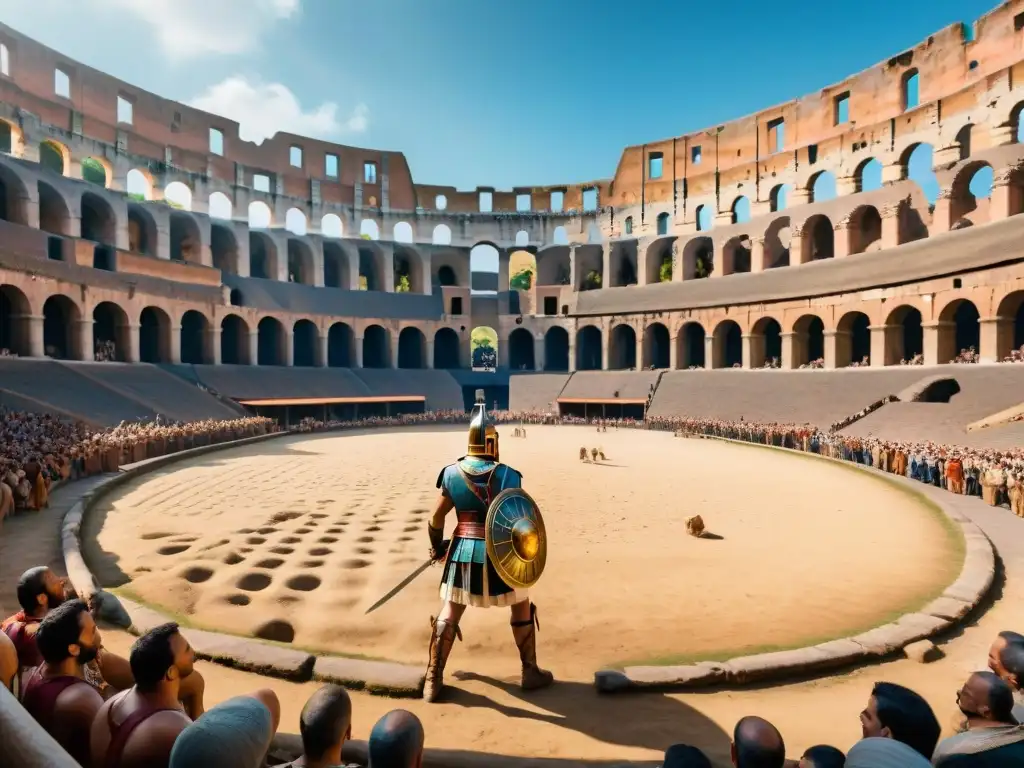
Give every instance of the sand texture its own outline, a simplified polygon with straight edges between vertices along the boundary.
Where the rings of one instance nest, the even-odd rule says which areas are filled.
[[[589,683],[595,670],[609,664],[719,658],[813,643],[862,631],[924,604],[955,579],[962,562],[958,541],[935,509],[881,479],[838,465],[777,451],[626,429],[598,434],[591,428],[529,427],[527,439],[511,438],[511,428],[502,429],[502,458],[525,474],[525,486],[543,510],[549,534],[548,568],[532,595],[540,615],[539,659],[561,679]],[[189,460],[127,484],[101,503],[86,529],[87,559],[105,586],[124,585],[141,599],[202,627],[290,642],[297,646],[416,663],[425,662],[430,615],[436,614],[439,568],[430,569],[391,602],[367,617],[363,611],[427,557],[426,520],[435,501],[437,472],[464,451],[465,430],[439,427],[293,437]],[[513,680],[519,668],[506,609],[469,609],[462,623],[464,639],[453,652],[448,668]],[[700,513],[712,536],[698,540],[686,534],[683,520]],[[579,446],[602,447],[609,460],[601,466],[579,462]]]

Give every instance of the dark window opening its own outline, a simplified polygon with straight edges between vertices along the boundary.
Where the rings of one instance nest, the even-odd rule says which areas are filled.
[[[557,297],[549,296],[544,298],[544,315],[557,315]]]

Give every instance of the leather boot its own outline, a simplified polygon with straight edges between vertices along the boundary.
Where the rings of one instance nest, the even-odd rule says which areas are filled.
[[[522,671],[521,686],[523,690],[535,690],[549,686],[553,681],[553,674],[549,671],[541,669],[537,664],[536,653],[536,632],[539,628],[536,606],[531,603],[530,610],[530,619],[519,622],[511,622],[512,631],[519,650],[522,664]]]
[[[429,646],[429,660],[424,682],[423,698],[429,702],[435,701],[441,692],[443,685],[443,673],[448,657],[456,638],[462,639],[461,633],[457,624],[443,620],[436,620],[431,616],[432,633]]]

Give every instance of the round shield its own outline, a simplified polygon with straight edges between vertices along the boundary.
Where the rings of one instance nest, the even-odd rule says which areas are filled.
[[[498,575],[510,586],[517,588],[527,588],[533,586],[539,579],[545,569],[547,550],[546,530],[540,509],[529,494],[520,488],[511,488],[503,491],[493,500],[488,509],[485,525],[486,547],[488,555]]]

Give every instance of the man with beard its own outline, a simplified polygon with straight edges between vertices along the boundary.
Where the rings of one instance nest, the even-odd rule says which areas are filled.
[[[97,768],[161,768],[168,765],[172,749],[177,735],[193,722],[185,713],[179,700],[181,682],[193,673],[194,651],[175,623],[168,623],[155,628],[138,639],[133,645],[129,659],[135,683],[133,687],[114,696],[103,705],[93,722],[91,733],[92,764]]]
[[[1012,631],[1002,631],[997,637],[990,648],[988,660],[988,668],[1006,682],[1014,692],[1015,704],[1013,711],[1013,715],[1018,722],[1024,722],[1024,696],[1021,691],[1024,686],[1024,636]]]
[[[80,765],[87,765],[90,758],[90,732],[93,719],[104,703],[99,691],[85,681],[84,666],[95,659],[100,647],[100,634],[85,602],[78,599],[63,603],[53,610],[40,622],[34,638],[43,663],[24,677],[20,698],[25,709]]]
[[[934,752],[933,765],[948,768],[959,766],[975,768],[1024,766],[1024,726],[1019,725],[1012,716],[1013,696],[1010,686],[993,672],[985,671],[972,674],[957,694],[957,704],[967,719],[966,731],[939,742]]]

